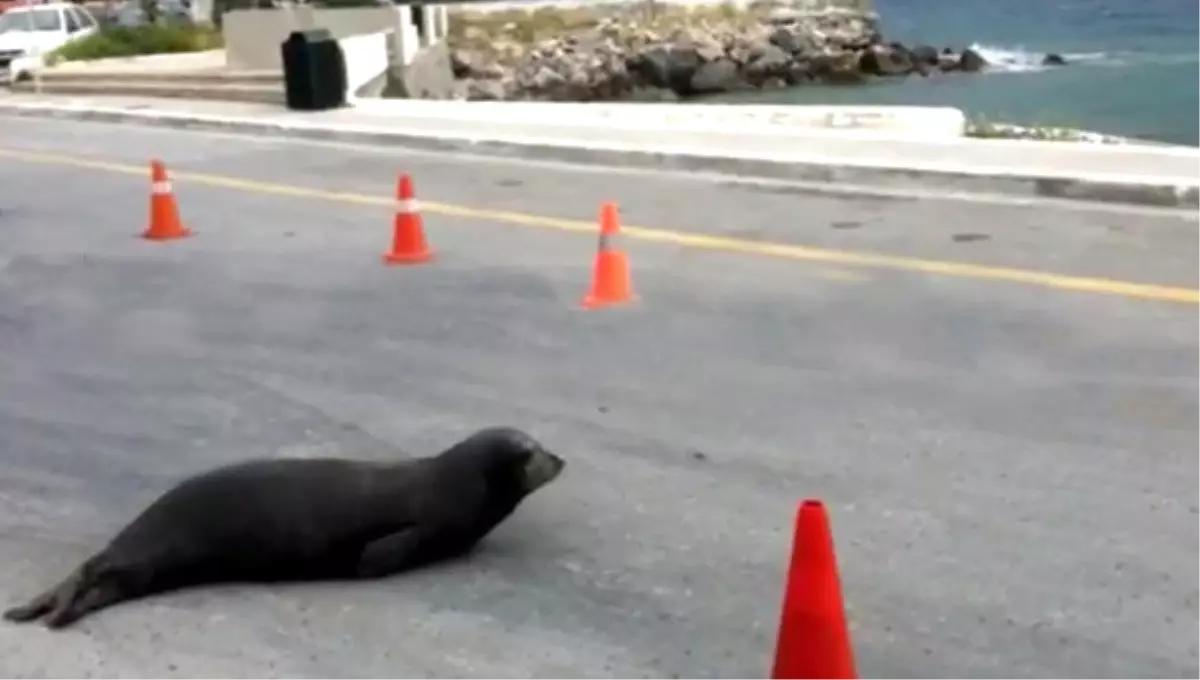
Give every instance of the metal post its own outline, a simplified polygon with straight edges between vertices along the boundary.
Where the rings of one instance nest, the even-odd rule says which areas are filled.
[[[44,64],[40,55],[40,48],[37,43],[35,37],[33,46],[31,48],[31,55],[34,59],[36,66],[33,70],[34,89],[35,93],[40,95],[42,93],[41,68]],[[36,35],[36,28],[33,15],[34,5],[32,0],[25,0],[25,5],[29,30],[31,35]]]

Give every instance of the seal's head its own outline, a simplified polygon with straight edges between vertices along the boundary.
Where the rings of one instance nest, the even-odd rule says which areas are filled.
[[[530,494],[551,482],[561,474],[566,464],[562,458],[548,450],[527,433],[513,427],[489,427],[478,431],[452,448],[447,454],[471,460],[476,464],[482,464],[491,483],[511,493],[523,496]]]

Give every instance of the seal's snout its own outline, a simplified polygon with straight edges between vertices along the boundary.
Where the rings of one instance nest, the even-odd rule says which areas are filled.
[[[517,483],[525,494],[531,493],[551,482],[561,474],[566,464],[561,457],[549,451],[539,442],[527,433],[514,427],[499,426],[482,429],[452,449],[450,455],[465,455],[471,458],[481,455],[490,461],[489,465],[497,465],[502,468],[504,477]]]
[[[526,489],[531,492],[536,490],[556,479],[562,472],[566,464],[562,458],[542,448],[539,447],[531,452],[526,462],[524,475],[526,484]]]

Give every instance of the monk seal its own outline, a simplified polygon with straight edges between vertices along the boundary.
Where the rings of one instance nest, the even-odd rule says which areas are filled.
[[[253,460],[218,468],[187,478],[157,498],[103,548],[56,586],[3,614],[8,621],[29,622],[43,617],[46,628],[61,629],[94,612],[119,603],[190,586],[223,582],[261,583],[324,579],[376,579],[464,554],[516,509],[525,497],[559,477],[566,463],[518,428],[493,427],[480,430],[435,456],[387,462],[329,458]]]

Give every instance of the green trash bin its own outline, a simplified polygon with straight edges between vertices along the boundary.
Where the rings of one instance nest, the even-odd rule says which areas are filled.
[[[286,104],[289,109],[315,111],[337,108],[346,105],[346,78],[344,56],[338,43],[328,29],[318,28],[300,31],[293,31],[281,45],[281,52],[284,74]]]

